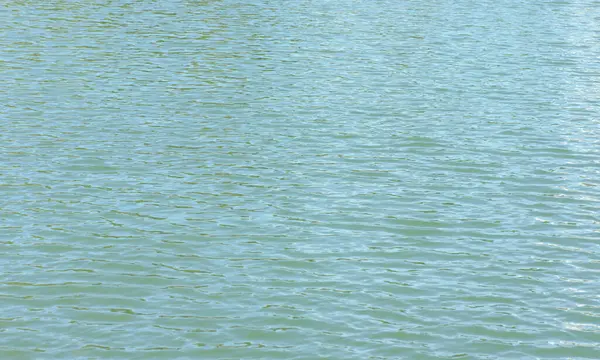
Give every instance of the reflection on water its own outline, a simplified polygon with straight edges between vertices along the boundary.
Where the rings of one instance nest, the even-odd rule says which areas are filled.
[[[0,285],[0,353],[3,358],[303,358],[596,358],[599,343],[597,284],[600,197],[598,103],[598,5],[587,2],[356,1],[99,1],[9,2],[0,14],[0,142],[0,264],[4,275]]]

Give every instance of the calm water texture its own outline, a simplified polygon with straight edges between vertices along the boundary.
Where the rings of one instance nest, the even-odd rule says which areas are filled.
[[[0,35],[0,359],[549,359],[599,359],[600,350],[600,2],[579,0],[551,1],[384,0],[44,1],[1,1]]]

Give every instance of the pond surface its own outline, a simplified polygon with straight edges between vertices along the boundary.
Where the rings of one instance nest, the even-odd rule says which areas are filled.
[[[600,3],[592,1],[341,0],[159,1],[22,1],[3,1],[0,23],[0,358],[8,359],[599,359],[600,349]]]

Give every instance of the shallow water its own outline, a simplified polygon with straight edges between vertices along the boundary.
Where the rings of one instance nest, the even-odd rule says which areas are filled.
[[[449,359],[600,359],[600,3],[592,1],[394,1],[326,0],[272,1],[19,1],[3,1],[0,16],[0,297],[0,354],[2,359],[257,359]]]

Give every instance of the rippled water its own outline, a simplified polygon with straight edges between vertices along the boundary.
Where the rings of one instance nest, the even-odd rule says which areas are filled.
[[[19,1],[3,1],[0,16],[0,321],[1,359],[241,359],[417,359],[600,358],[600,3],[596,1],[337,0],[163,1]]]

